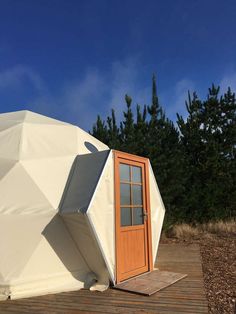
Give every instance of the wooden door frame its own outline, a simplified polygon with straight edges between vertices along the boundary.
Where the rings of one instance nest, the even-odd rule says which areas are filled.
[[[146,220],[147,226],[147,244],[148,266],[148,270],[149,272],[153,270],[152,246],[151,218],[150,201],[149,175],[149,159],[135,155],[130,154],[115,150],[113,150],[114,162],[114,185],[115,207],[115,244],[116,266],[115,270],[116,274],[116,283],[122,282],[119,279],[120,276],[118,266],[118,259],[119,249],[117,243],[119,243],[120,229],[120,217],[119,212],[116,208],[120,205],[117,200],[120,196],[118,195],[118,191],[116,187],[120,184],[117,174],[119,173],[119,158],[129,161],[142,163],[144,167],[144,171],[145,177],[144,176],[145,188],[145,193],[146,211],[148,215]]]

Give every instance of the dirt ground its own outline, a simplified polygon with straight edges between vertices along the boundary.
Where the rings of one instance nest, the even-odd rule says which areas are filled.
[[[205,234],[198,238],[190,240],[182,240],[170,238],[162,238],[162,243],[175,242],[196,243],[200,244],[200,249],[202,260],[202,264],[206,294],[208,300],[209,314],[236,314],[236,236],[218,236],[211,234]]]

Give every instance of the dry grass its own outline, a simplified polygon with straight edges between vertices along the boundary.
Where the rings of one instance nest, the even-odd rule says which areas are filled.
[[[180,224],[172,227],[167,233],[167,237],[173,237],[178,239],[189,240],[197,237],[199,233],[198,229],[187,224]]]
[[[226,221],[208,222],[210,223],[194,226],[192,226],[188,224],[178,224],[174,226],[167,231],[165,232],[164,237],[181,239],[184,240],[198,239],[200,235],[201,236],[209,236],[209,238],[211,234],[214,234],[220,236],[235,236],[236,234],[236,220],[229,220],[231,221]]]
[[[202,230],[205,232],[211,233],[219,235],[236,235],[236,221],[234,220],[229,220],[231,221],[226,221],[210,222],[201,226]]]

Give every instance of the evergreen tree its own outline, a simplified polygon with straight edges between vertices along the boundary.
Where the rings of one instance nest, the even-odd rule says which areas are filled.
[[[156,80],[155,75],[153,75],[152,82],[152,102],[148,109],[148,111],[150,118],[148,125],[148,130],[146,138],[146,144],[147,157],[149,157],[166,207],[168,216],[182,219],[182,212],[181,203],[183,203],[184,182],[183,169],[184,165],[180,141],[178,131],[172,122],[166,118],[163,110],[159,103],[157,95]]]
[[[148,112],[150,116],[150,124],[153,125],[157,125],[158,119],[163,112],[162,113],[162,108],[160,107],[158,98],[157,93],[156,78],[155,74],[153,74],[152,81],[152,101],[151,106],[148,106]]]
[[[233,93],[229,87],[226,93],[225,93],[223,98],[221,99],[222,111],[221,117],[222,121],[221,126],[223,135],[221,140],[222,146],[222,150],[221,155],[225,159],[222,167],[225,171],[225,181],[228,183],[224,185],[224,189],[223,191],[224,195],[224,199],[225,211],[229,217],[236,217],[236,155],[236,102],[235,93]]]
[[[195,221],[202,221],[212,219],[227,218],[230,214],[234,215],[232,203],[235,203],[235,178],[234,172],[235,166],[235,152],[233,152],[236,144],[235,137],[235,128],[236,124],[235,115],[235,97],[230,90],[223,96],[219,99],[219,87],[211,86],[206,101],[201,102],[194,92],[192,100],[189,95],[189,101],[186,106],[189,115],[186,122],[182,117],[178,116],[178,123],[181,133],[181,137],[182,141],[188,161],[188,180],[187,189],[188,203],[185,204],[188,208],[188,216]]]
[[[121,149],[125,152],[134,153],[135,151],[135,140],[134,133],[135,135],[134,123],[134,119],[132,110],[131,106],[132,102],[132,98],[126,94],[125,96],[126,106],[127,104],[127,109],[124,113],[123,111],[124,118],[120,125],[121,135]]]
[[[151,105],[147,108],[149,116],[147,139],[148,146],[147,147],[148,158],[150,158],[154,172],[156,175],[159,164],[158,159],[160,157],[161,143],[161,138],[160,133],[162,126],[163,128],[164,120],[164,115],[162,109],[159,104],[159,101],[157,95],[156,79],[155,75],[153,75],[152,80],[152,101]]]
[[[117,128],[115,113],[114,109],[112,109],[112,114],[110,118],[108,115],[107,119],[108,131],[107,130],[108,141],[108,145],[111,149],[115,149],[119,150],[121,145],[120,140],[120,132],[118,126]]]
[[[201,139],[202,125],[201,116],[202,108],[202,104],[198,97],[196,93],[193,93],[192,99],[188,91],[188,101],[185,103],[188,114],[186,122],[183,117],[177,114],[177,121],[181,135],[181,139],[184,151],[185,161],[186,194],[185,203],[185,220],[189,221],[192,220],[199,220],[199,217],[202,217],[202,212],[204,211],[201,200],[204,194],[202,187],[203,183],[200,174],[199,166],[202,162],[203,143]]]
[[[134,143],[135,145],[134,154],[145,157],[148,155],[147,148],[147,134],[148,128],[146,119],[147,117],[147,109],[146,105],[144,106],[143,111],[142,113],[140,105],[137,105],[136,110],[136,118],[137,116],[136,122],[134,125]]]
[[[107,127],[105,124],[105,122],[101,119],[100,115],[97,116],[97,120],[96,122],[93,126],[92,133],[92,135],[101,141],[105,144],[109,144],[108,132]]]

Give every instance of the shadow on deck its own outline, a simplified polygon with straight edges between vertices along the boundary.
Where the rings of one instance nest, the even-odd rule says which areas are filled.
[[[156,266],[161,270],[164,270],[189,274],[186,278],[149,297],[111,289],[104,292],[92,292],[85,290],[76,291],[18,300],[9,300],[0,302],[0,314],[11,313],[40,313],[49,314],[62,313],[66,314],[87,313],[159,313],[174,313],[192,313],[196,314],[201,313],[208,313],[208,307],[204,289],[201,261],[199,247],[196,245],[162,244],[160,247]]]

